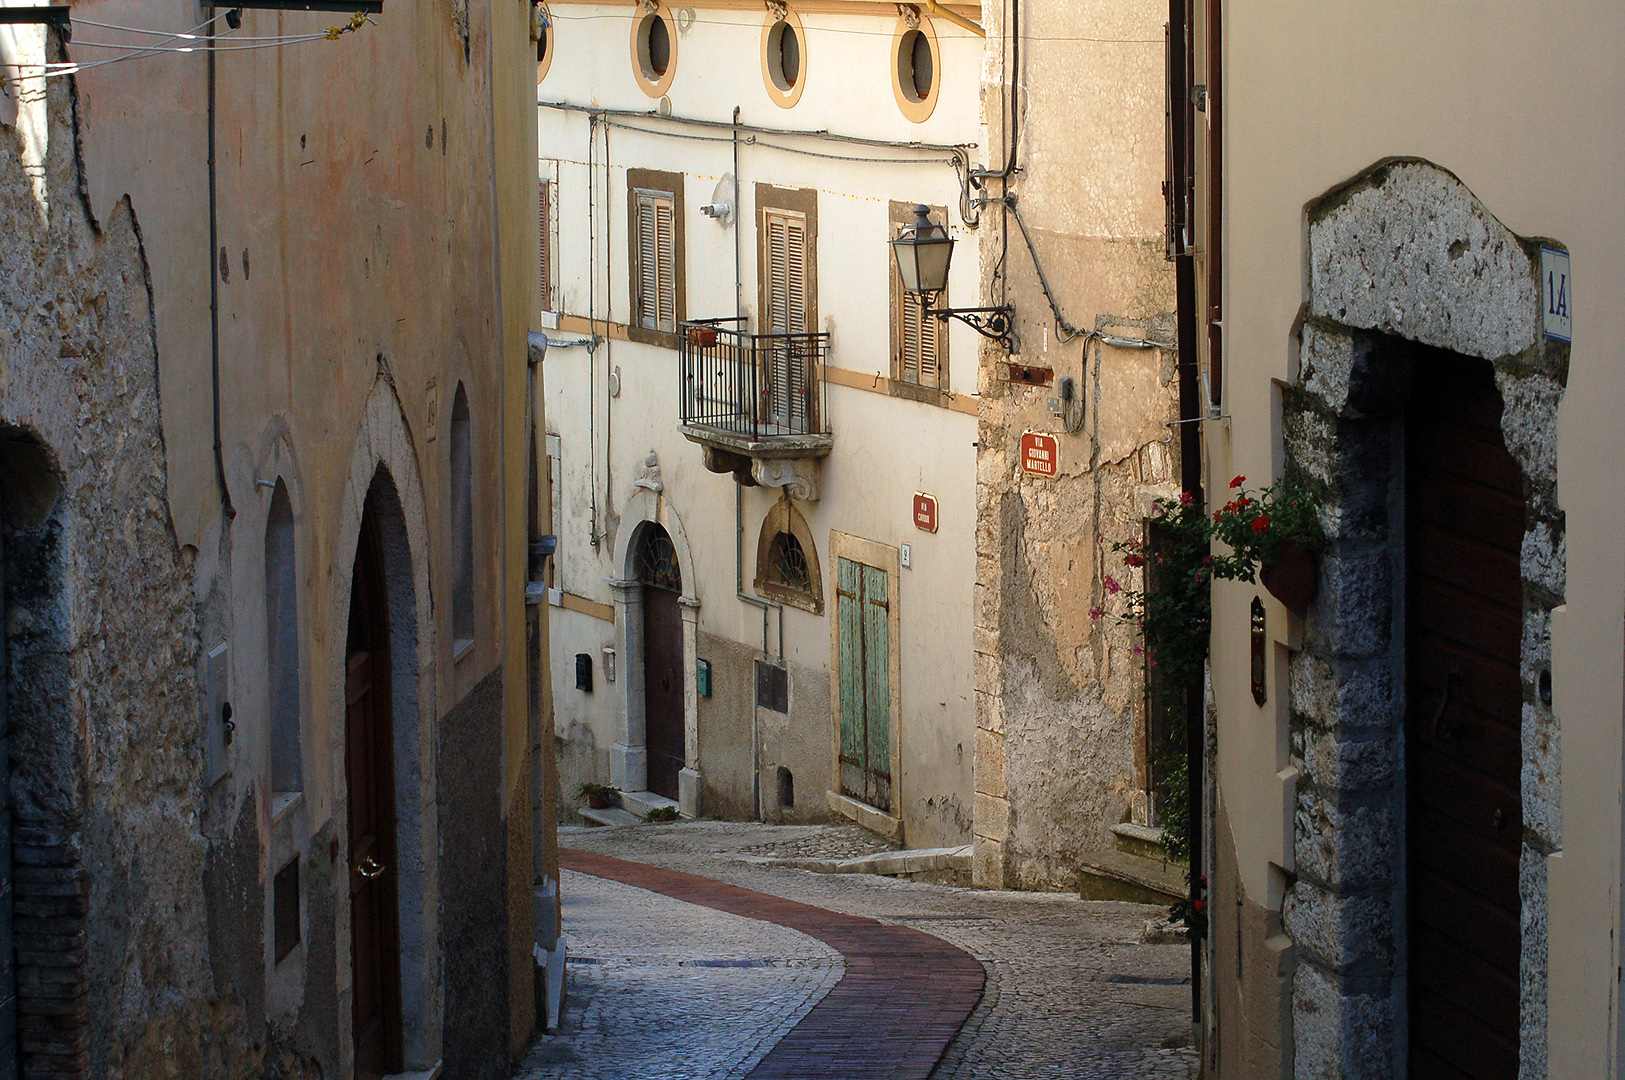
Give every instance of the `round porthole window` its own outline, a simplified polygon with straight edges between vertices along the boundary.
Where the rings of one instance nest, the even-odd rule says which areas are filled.
[[[770,15],[764,26],[762,38],[762,65],[765,87],[772,101],[787,109],[797,103],[804,87],[806,78],[806,54],[805,35],[799,18],[792,12],[787,11],[782,19]]]
[[[667,92],[675,74],[677,55],[677,39],[674,22],[666,7],[662,6],[653,11],[644,13],[634,22],[631,45],[634,74],[644,92],[653,97],[661,97]]]
[[[918,123],[928,118],[934,109],[939,93],[939,50],[937,37],[928,19],[920,18],[914,26],[909,24],[914,20],[899,20],[894,39],[893,89],[900,109],[909,120]]]
[[[533,34],[537,61],[536,76],[537,83],[541,83],[546,76],[552,60],[554,51],[554,30],[553,19],[546,5],[539,3],[533,6]]]

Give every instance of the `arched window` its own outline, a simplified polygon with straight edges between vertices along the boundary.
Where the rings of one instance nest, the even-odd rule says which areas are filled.
[[[455,396],[450,429],[450,517],[452,533],[452,611],[454,651],[458,655],[475,636],[471,427],[467,393],[460,382]]]
[[[293,513],[286,485],[280,478],[275,485],[266,527],[264,557],[268,700],[268,730],[272,791],[280,793],[302,791],[301,710],[299,650],[298,594]]]
[[[821,573],[813,536],[802,514],[785,498],[774,504],[764,520],[758,542],[755,584],[756,591],[765,597],[818,614],[822,614],[823,604]]]

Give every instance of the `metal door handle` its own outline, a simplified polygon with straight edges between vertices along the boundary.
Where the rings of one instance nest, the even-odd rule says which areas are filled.
[[[1445,686],[1438,706],[1429,719],[1425,729],[1425,734],[1430,740],[1438,742],[1449,742],[1459,739],[1462,725],[1459,720],[1452,723],[1445,723],[1444,717],[1458,689],[1458,684],[1465,681],[1464,673],[1456,669],[1451,669],[1446,672]]]
[[[376,861],[370,854],[356,867],[356,873],[367,879],[372,879],[377,877],[385,871],[386,867]]]

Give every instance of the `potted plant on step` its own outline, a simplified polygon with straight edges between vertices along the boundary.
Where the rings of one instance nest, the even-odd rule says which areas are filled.
[[[620,790],[614,786],[589,782],[584,782],[578,786],[577,797],[585,802],[589,808],[599,810],[607,809],[616,805]]]

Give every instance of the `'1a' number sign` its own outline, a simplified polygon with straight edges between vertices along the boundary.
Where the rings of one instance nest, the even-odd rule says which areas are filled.
[[[1573,294],[1570,273],[1570,257],[1568,252],[1543,245],[1541,252],[1543,322],[1545,337],[1566,343],[1572,341],[1572,316]]]

